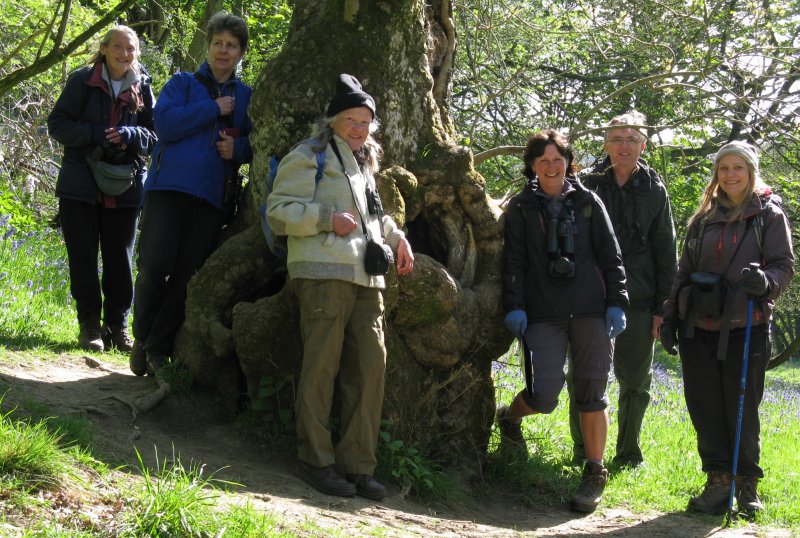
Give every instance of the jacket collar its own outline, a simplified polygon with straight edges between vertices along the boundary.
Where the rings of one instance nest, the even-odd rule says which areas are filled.
[[[111,84],[106,65],[104,61],[100,61],[94,64],[91,75],[86,84],[91,87],[98,87],[110,96],[111,94]],[[132,95],[127,90],[135,86],[139,86],[140,82],[138,75],[131,69],[126,72],[123,79],[119,94],[117,98],[124,103],[129,103]]]
[[[638,165],[631,178],[625,185],[626,187],[644,191],[650,191],[654,182],[658,180],[655,172],[643,158],[638,158]],[[600,163],[589,171],[589,174],[599,174],[603,176],[603,182],[617,185],[612,164],[611,163],[610,157],[606,156]]]

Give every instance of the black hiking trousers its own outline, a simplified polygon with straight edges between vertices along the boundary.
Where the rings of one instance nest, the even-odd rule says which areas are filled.
[[[694,338],[679,337],[679,345],[686,402],[690,417],[698,438],[698,449],[704,471],[731,471],[734,451],[745,337],[745,328],[731,329],[730,333],[726,361],[716,360],[719,333],[695,328]],[[752,328],[744,398],[743,417],[737,473],[746,476],[763,477],[763,469],[759,466],[760,452],[760,425],[758,410],[763,396],[765,375],[771,349],[766,325],[758,325]]]
[[[185,318],[185,306],[188,282],[212,252],[225,219],[222,211],[204,200],[188,194],[172,191],[151,191],[145,197],[138,248],[138,270],[135,287],[133,333],[149,355],[155,353],[171,356],[175,337]]]

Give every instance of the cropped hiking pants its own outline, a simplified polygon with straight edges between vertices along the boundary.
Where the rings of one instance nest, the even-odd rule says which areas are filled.
[[[386,352],[384,344],[384,306],[381,290],[338,280],[297,279],[292,282],[300,303],[300,323],[303,346],[303,360],[295,408],[298,440],[298,457],[301,461],[319,467],[335,464],[341,473],[373,475],[376,464],[376,453],[383,399]],[[336,441],[331,434],[331,417],[335,382],[338,376],[341,406]]]
[[[618,419],[618,429],[615,460],[619,463],[639,463],[644,460],[640,445],[640,437],[644,416],[651,399],[650,393],[654,344],[652,333],[653,313],[648,309],[626,307],[626,329],[615,339],[613,362],[614,374],[619,386]],[[573,403],[570,375],[567,383],[570,390],[570,429],[576,456],[583,457],[584,448],[578,412]],[[570,362],[570,374],[573,370]]]
[[[532,398],[523,390],[522,395],[527,406],[534,411],[545,414],[550,413],[557,407],[559,394],[563,388],[565,379],[564,368],[569,347],[574,363],[573,382],[576,390],[574,392],[578,411],[586,413],[605,410],[608,405],[606,390],[613,351],[613,342],[608,338],[603,318],[597,317],[572,317],[568,320],[559,322],[535,322],[528,325],[525,331],[525,338],[532,352],[534,376]]]
[[[687,338],[680,334],[679,347],[687,408],[698,439],[697,443],[703,471],[731,471],[738,412],[738,407],[745,335],[744,328],[730,330],[726,361],[716,360],[719,333],[695,328],[694,338]],[[759,466],[760,456],[760,423],[758,411],[764,392],[765,373],[771,350],[766,325],[758,325],[752,328],[744,397],[743,415],[737,475],[763,477],[763,469]]]

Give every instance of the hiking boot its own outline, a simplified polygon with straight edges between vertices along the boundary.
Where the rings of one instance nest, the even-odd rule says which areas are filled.
[[[129,359],[129,366],[132,372],[137,376],[144,376],[147,371],[147,358],[145,350],[139,340],[135,340],[133,343]]]
[[[526,442],[521,429],[521,420],[516,422],[508,418],[509,406],[501,406],[496,413],[496,419],[500,433],[501,441],[500,449],[522,457],[527,459],[527,451]]]
[[[366,474],[347,474],[345,478],[356,486],[356,494],[362,497],[378,501],[384,499],[387,493],[386,488],[371,476]]]
[[[347,497],[352,497],[357,493],[357,489],[356,485],[342,478],[336,471],[333,465],[322,467],[317,467],[299,460],[296,473],[302,480],[324,494]]]
[[[101,352],[104,350],[104,345],[101,333],[99,321],[97,318],[89,318],[79,323],[79,327],[78,346],[83,349],[88,351]]]
[[[127,353],[132,351],[133,342],[127,331],[127,327],[123,325],[105,324],[102,329],[102,335],[104,344],[107,349],[114,348],[122,352]]]
[[[146,374],[149,376],[155,376],[157,372],[167,364],[168,360],[167,356],[165,354],[156,352],[146,352]]]
[[[748,518],[752,518],[764,508],[757,492],[759,478],[755,476],[745,476],[737,475],[735,482],[736,496],[739,512]]]
[[[731,482],[731,473],[724,471],[709,471],[707,474],[707,481],[702,492],[698,496],[692,497],[689,501],[688,506],[689,510],[704,513],[716,515],[722,515],[727,511],[730,494]]]
[[[584,467],[581,483],[578,489],[571,499],[571,508],[576,511],[587,513],[593,512],[599,504],[603,492],[608,480],[608,470],[600,463],[587,461]]]

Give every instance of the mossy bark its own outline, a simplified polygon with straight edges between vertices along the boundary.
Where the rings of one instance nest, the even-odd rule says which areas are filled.
[[[175,355],[189,366],[198,382],[216,387],[235,403],[237,390],[256,398],[262,377],[294,378],[299,370],[302,354],[298,326],[297,305],[281,261],[269,254],[260,235],[255,208],[266,198],[262,182],[271,154],[284,154],[307,135],[310,123],[324,112],[338,73],[353,73],[376,100],[381,127],[377,135],[384,149],[383,169],[379,177],[381,196],[388,211],[407,232],[418,259],[413,274],[400,278],[392,270],[385,293],[388,355],[384,416],[390,420],[393,437],[416,444],[424,453],[469,476],[477,473],[485,451],[495,406],[490,362],[506,351],[511,338],[503,327],[500,294],[501,212],[486,193],[484,181],[473,167],[471,152],[454,144],[447,108],[449,80],[454,46],[449,2],[440,0],[344,1],[297,0],[289,36],[281,54],[263,68],[249,110],[255,127],[251,139],[255,152],[245,206],[232,230],[237,231],[213,255],[190,284],[185,321]]]

